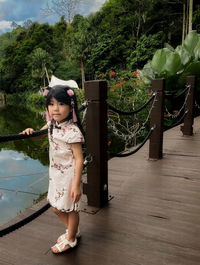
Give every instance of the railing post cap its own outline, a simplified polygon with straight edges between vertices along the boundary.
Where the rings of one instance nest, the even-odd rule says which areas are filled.
[[[163,78],[159,78],[157,79],[153,79],[152,82],[152,89],[154,92],[159,91],[163,91],[165,86],[165,79]]]
[[[106,100],[107,98],[107,82],[102,80],[93,80],[91,81],[86,81],[85,84],[85,98],[88,100]]]

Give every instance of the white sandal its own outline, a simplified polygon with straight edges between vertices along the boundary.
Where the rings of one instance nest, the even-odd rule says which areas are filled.
[[[56,247],[58,251],[58,252],[53,251],[51,247],[51,249],[53,253],[58,254],[56,253],[61,253],[67,250],[69,250],[64,248],[68,245],[72,248],[74,248],[77,244],[77,239],[75,238],[76,239],[72,242],[68,240],[65,238],[64,240],[59,243],[56,244],[52,247]]]
[[[68,229],[66,229],[66,233],[61,235],[57,240],[57,243],[59,243],[63,241],[63,240],[67,238],[66,237],[68,234]],[[76,234],[76,238],[80,238],[81,236],[81,235],[80,231],[79,226]]]

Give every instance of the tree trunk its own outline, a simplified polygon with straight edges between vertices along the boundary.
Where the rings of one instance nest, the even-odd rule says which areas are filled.
[[[193,8],[193,0],[190,0],[189,5],[189,32],[193,31],[192,30],[192,22]]]
[[[82,85],[82,89],[84,89],[85,75],[84,68],[84,64],[82,58],[81,61],[81,71]]]
[[[140,29],[141,23],[141,11],[139,7],[138,20],[138,24],[136,36],[136,37],[138,41]]]
[[[185,33],[186,35],[185,31],[186,17],[186,13],[185,15],[186,11],[186,5],[184,1],[183,6],[183,17],[182,32],[182,45],[183,45],[185,38]]]

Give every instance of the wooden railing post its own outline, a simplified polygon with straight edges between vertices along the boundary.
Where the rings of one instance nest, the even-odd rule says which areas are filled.
[[[186,85],[187,85],[189,90],[186,91],[186,97],[187,95],[185,107],[185,113],[187,110],[187,112],[184,119],[184,124],[185,125],[181,126],[181,130],[184,136],[185,135],[193,135],[193,131],[194,113],[194,109],[195,91],[195,76],[188,76],[186,81]]]
[[[155,127],[152,134],[150,138],[149,147],[149,159],[161,159],[163,155],[163,136],[164,116],[164,96],[165,80],[163,79],[154,79],[156,80],[152,80],[152,91],[156,93],[156,97],[153,104],[154,104],[152,109],[151,116],[151,120],[150,125],[151,127]]]
[[[108,201],[108,166],[107,143],[107,101],[106,103],[107,95],[107,81],[85,81],[85,96],[89,103],[86,116],[86,143],[87,155],[92,155],[92,162],[88,164],[87,169],[87,183],[84,184],[83,188],[84,192],[87,196],[89,206],[99,207],[103,207]]]

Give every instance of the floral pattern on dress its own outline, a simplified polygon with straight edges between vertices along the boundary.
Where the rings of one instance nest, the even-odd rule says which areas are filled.
[[[57,201],[62,198],[65,194],[66,189],[63,188],[63,189],[59,191],[59,190],[56,189],[56,192],[55,201]]]
[[[62,164],[58,164],[54,163],[55,164],[51,164],[51,167],[56,169],[60,171],[62,174],[66,172],[63,170],[66,170],[70,168],[71,166],[72,168],[72,165],[64,166]]]
[[[66,121],[56,126],[55,122],[51,123],[51,122],[48,123],[49,131],[48,135],[50,148],[49,149],[49,158],[50,163],[49,170],[49,184],[48,195],[47,199],[51,205],[53,207],[63,212],[80,211],[80,200],[78,203],[74,203],[71,194],[71,190],[73,185],[75,170],[75,160],[73,154],[72,147],[72,143],[83,143],[84,139],[82,134],[76,124],[75,125],[72,121]],[[52,134],[50,131],[51,124],[53,124]]]

